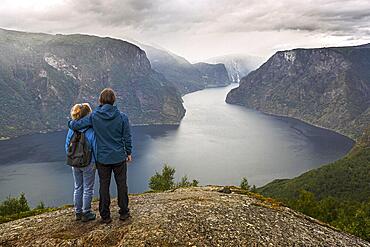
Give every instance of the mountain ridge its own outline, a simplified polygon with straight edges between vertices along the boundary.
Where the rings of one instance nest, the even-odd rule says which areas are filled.
[[[370,64],[370,47],[366,44],[361,46],[349,47],[319,48],[307,49],[298,48],[291,50],[277,52],[259,68],[242,79],[239,87],[230,91],[225,102],[241,105],[271,114],[293,117],[315,125],[333,130],[355,139],[359,137],[370,122],[370,74],[367,68]]]
[[[0,135],[2,139],[26,134],[56,130],[65,129],[70,107],[75,103],[82,102],[89,102],[93,107],[97,105],[97,101],[100,90],[106,87],[113,87],[117,94],[117,106],[129,115],[132,124],[178,124],[181,120],[185,113],[180,94],[172,83],[166,80],[164,76],[152,69],[144,51],[137,46],[126,41],[111,38],[77,34],[67,35],[56,34],[58,35],[30,33],[0,29],[0,47],[2,51],[0,58],[0,70],[1,102],[4,106],[0,111],[1,115],[6,117],[0,118]]]
[[[207,87],[224,86],[230,84],[230,81],[225,65],[218,65],[203,63],[192,64],[184,58],[172,52],[151,46],[142,44],[139,44],[146,52],[151,63],[154,69],[163,74],[168,81],[172,82],[181,93],[182,95],[203,89]]]

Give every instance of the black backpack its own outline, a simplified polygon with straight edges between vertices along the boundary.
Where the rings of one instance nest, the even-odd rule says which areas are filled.
[[[67,152],[67,164],[73,167],[81,168],[89,165],[91,161],[92,155],[91,147],[90,146],[88,142],[84,132],[74,131],[74,133],[70,141]]]

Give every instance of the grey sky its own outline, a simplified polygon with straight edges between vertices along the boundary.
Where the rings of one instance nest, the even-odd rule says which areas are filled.
[[[350,45],[370,42],[370,0],[350,0],[346,1],[318,0],[297,1],[289,0],[280,1],[234,0],[74,0],[3,0],[0,9],[0,27],[12,29],[37,32],[58,33],[85,33],[134,40],[163,47],[185,57],[194,62],[210,57],[233,53],[238,53],[262,56],[269,56],[277,50],[301,47],[315,47],[341,45]]]

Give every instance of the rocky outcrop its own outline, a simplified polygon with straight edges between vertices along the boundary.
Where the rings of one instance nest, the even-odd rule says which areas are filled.
[[[335,130],[353,138],[359,137],[370,122],[370,45],[362,45],[364,46],[312,49],[297,49],[286,51],[279,51],[258,69],[242,79],[239,87],[230,91],[225,102],[242,105],[268,113],[293,117],[306,121],[312,124]]]
[[[184,94],[203,89],[209,86],[224,86],[230,84],[227,72],[223,67],[223,65],[213,65],[204,63],[198,64],[192,64],[184,58],[165,50],[146,45],[139,44],[140,48],[144,49],[154,69],[164,75],[167,80],[174,84],[179,91]]]
[[[282,206],[272,200],[263,198],[254,193],[246,193],[237,188],[202,187],[179,189],[172,192],[156,193],[150,193],[130,196],[130,205],[132,217],[128,222],[119,222],[117,215],[117,204],[113,202],[113,222],[108,225],[101,225],[95,221],[87,223],[75,222],[73,218],[73,209],[66,209],[18,220],[0,225],[0,246],[7,246],[370,246],[370,243],[348,234],[339,231],[309,217]],[[96,203],[93,209],[97,209]]]
[[[53,35],[29,33],[11,31],[0,29],[0,101],[2,106],[0,110],[0,137],[11,137],[31,133],[65,128],[71,106],[77,102],[88,102],[96,107],[99,92],[106,87],[112,87],[117,92],[118,98],[117,105],[128,114],[133,124],[154,124],[163,123],[168,124],[179,123],[185,112],[180,94],[173,85],[160,74],[152,69],[144,51],[130,43],[116,39],[82,35]]]

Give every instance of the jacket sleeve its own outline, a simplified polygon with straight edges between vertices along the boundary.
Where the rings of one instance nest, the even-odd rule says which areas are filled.
[[[132,142],[131,129],[128,117],[126,115],[122,114],[123,122],[123,139],[125,146],[125,148],[127,155],[131,155],[132,151]]]
[[[88,127],[92,127],[92,114],[90,114],[79,120],[72,120],[68,121],[68,127],[73,130],[80,130]]]
[[[66,137],[65,146],[65,151],[67,154],[69,143],[70,145],[70,141],[72,137],[74,132],[70,129],[69,129]]]

